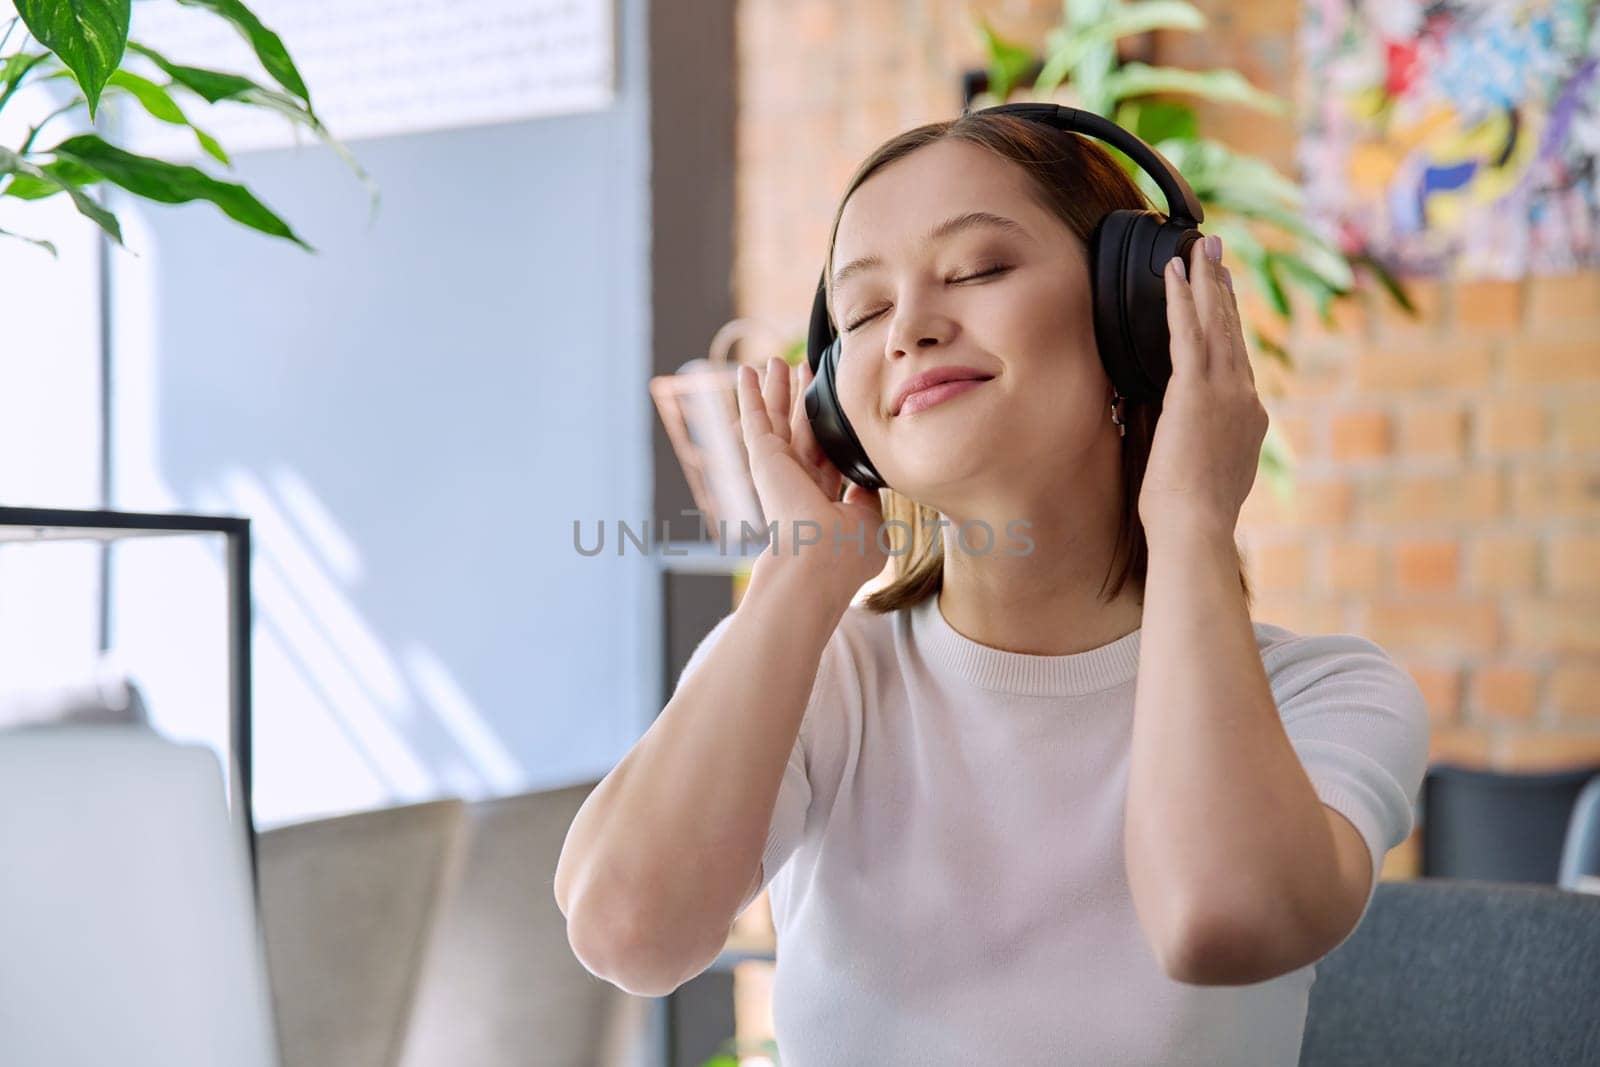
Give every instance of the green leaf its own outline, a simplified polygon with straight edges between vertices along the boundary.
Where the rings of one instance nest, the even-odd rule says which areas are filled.
[[[251,46],[263,67],[281,86],[299,97],[310,107],[309,93],[301,76],[278,35],[264,26],[254,14],[239,0],[178,0],[182,5],[207,9],[232,22]]]
[[[48,177],[35,177],[30,174],[16,173],[0,194],[26,200],[42,199],[65,191],[67,185],[80,186],[94,184],[103,180],[99,173],[68,160],[57,160],[38,167]]]
[[[141,197],[163,203],[179,203],[201,200],[210,201],[230,217],[261,232],[290,240],[309,251],[315,250],[296,235],[285,222],[264,205],[244,186],[219,180],[197,169],[127,152],[109,144],[91,133],[70,138],[48,150],[58,157],[72,160],[98,171],[109,181]]]
[[[1264,437],[1258,462],[1258,471],[1264,475],[1277,500],[1284,505],[1289,505],[1292,501],[1294,490],[1293,472],[1294,468],[1294,453],[1287,439],[1275,431],[1275,427],[1269,422],[1268,430]]]
[[[50,241],[26,236],[2,229],[0,229],[0,237],[7,237],[23,241],[45,249],[54,257],[59,258],[56,247]]]
[[[1278,97],[1255,87],[1236,71],[1228,69],[1197,71],[1167,67],[1155,67],[1139,62],[1125,63],[1109,75],[1107,89],[1114,101],[1130,96],[1161,93],[1183,93],[1247,106],[1273,113],[1283,113],[1287,107]]]
[[[330,133],[318,118],[299,102],[287,95],[268,88],[255,86],[236,99],[241,102],[277,111],[293,122],[307,127],[326,146],[341,158],[368,190],[370,199],[369,219],[377,213],[380,197],[379,188],[348,148]]]
[[[241,75],[172,63],[156,51],[136,42],[129,42],[128,50],[143,56],[151,61],[178,84],[194,92],[210,103],[236,98],[252,89],[259,88],[255,82]]]
[[[119,70],[114,73],[107,84],[124,90],[135,98],[148,113],[159,120],[170,124],[187,126],[193,131],[201,148],[221,163],[232,165],[226,153],[213,137],[193,125],[164,87],[129,71]]]
[[[1350,262],[1369,270],[1392,299],[1411,317],[1417,317],[1418,311],[1398,279],[1390,270],[1368,251],[1364,250],[1349,257]]]
[[[1331,302],[1337,296],[1343,295],[1347,291],[1335,287],[1313,269],[1301,258],[1292,254],[1279,251],[1270,251],[1267,255],[1274,269],[1286,278],[1291,279],[1310,292],[1316,305],[1319,318],[1326,324],[1331,324]]]
[[[1034,62],[1033,55],[1029,50],[1003,39],[995,32],[986,19],[980,16],[977,21],[988,58],[988,90],[997,100],[1004,102],[1020,81],[1024,78]]]
[[[1248,262],[1253,274],[1267,297],[1272,308],[1280,316],[1287,319],[1292,317],[1292,309],[1274,269],[1273,257],[1270,252],[1258,257],[1251,257]]]
[[[131,10],[130,0],[15,0],[16,10],[34,37],[58,56],[73,73],[84,93],[92,121],[102,91],[111,74],[120,64],[126,47]]]
[[[154,50],[136,42],[130,42],[129,49],[147,58],[175,81],[213,103],[225,100],[261,107],[276,111],[295,123],[306,127],[340,158],[368,190],[370,199],[369,219],[378,209],[380,194],[376,184],[345,145],[332,135],[307,105],[286,94],[260,85],[246,77],[235,74],[175,64]]]
[[[49,52],[29,53],[19,52],[0,58],[0,109],[21,85],[23,80],[30,71],[41,63],[54,57]]]
[[[1095,24],[1092,32],[1100,38],[1114,41],[1126,36],[1136,35],[1158,29],[1170,29],[1196,31],[1204,28],[1207,24],[1206,16],[1194,6],[1181,0],[1146,0],[1146,2],[1130,4],[1116,8],[1108,16]]]
[[[95,201],[69,180],[46,170],[6,148],[0,146],[0,175],[18,175],[56,184],[69,195],[78,211],[95,222],[120,245],[124,244],[116,217]]]
[[[1173,140],[1186,144],[1194,142],[1198,137],[1198,119],[1193,107],[1183,103],[1159,100],[1129,100],[1123,102],[1117,111],[1118,124],[1129,130],[1146,143],[1157,146],[1166,141]]]
[[[1265,354],[1276,360],[1286,367],[1291,366],[1291,358],[1288,350],[1273,340],[1252,327],[1249,333],[1252,343]]]

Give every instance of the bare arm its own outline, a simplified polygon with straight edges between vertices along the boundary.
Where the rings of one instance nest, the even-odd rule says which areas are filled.
[[[778,536],[755,564],[749,587],[726,630],[639,741],[589,795],[568,832],[553,886],[573,951],[588,970],[638,995],[663,995],[711,964],[760,876],[759,866],[789,756],[793,750],[827,642],[859,588],[882,569],[888,557],[875,538],[883,517],[879,495],[844,481],[813,439],[803,400],[810,367],[795,370],[774,357],[760,380],[751,366],[738,369],[737,392],[741,431],[764,516],[773,522]],[[855,553],[834,551],[832,534],[862,527]],[[801,550],[800,522],[823,537]]]

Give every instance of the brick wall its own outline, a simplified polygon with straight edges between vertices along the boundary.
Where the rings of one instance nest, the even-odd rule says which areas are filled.
[[[1600,759],[1600,272],[1510,282],[1409,280],[1422,316],[1413,321],[1384,299],[1343,305],[1333,330],[1320,329],[1304,314],[1291,340],[1297,367],[1285,376],[1266,360],[1256,373],[1274,425],[1298,455],[1296,498],[1284,507],[1261,477],[1241,516],[1239,537],[1258,593],[1255,617],[1305,632],[1352,632],[1374,638],[1411,672],[1427,695],[1434,722],[1434,758],[1523,769]],[[915,124],[953,115],[960,106],[960,72],[983,63],[966,4],[901,0],[743,0],[738,7],[739,98],[735,298],[739,313],[767,318],[796,337],[803,330],[837,198],[854,166],[883,139]],[[1156,60],[1184,66],[1232,66],[1285,98],[1294,95],[1294,5],[1203,3],[1213,20],[1207,35],[1156,35]],[[1203,107],[1205,129],[1294,173],[1293,123],[1225,107]],[[977,4],[1003,33],[1038,41],[1057,16],[1058,2]],[[1391,854],[1389,872],[1403,875],[1414,860],[1405,848]]]

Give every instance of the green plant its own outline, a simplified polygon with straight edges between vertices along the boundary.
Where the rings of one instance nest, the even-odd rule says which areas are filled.
[[[738,1067],[741,1055],[747,1053],[762,1053],[776,1067],[780,1064],[776,1042],[771,1039],[739,1042],[735,1037],[728,1037],[720,1044],[716,1053],[702,1062],[698,1067]]]
[[[1054,100],[1110,118],[1152,145],[1184,174],[1205,209],[1205,231],[1221,235],[1232,259],[1245,268],[1234,281],[1244,290],[1253,290],[1278,321],[1276,331],[1247,320],[1247,342],[1252,349],[1292,368],[1292,356],[1282,340],[1295,313],[1295,292],[1308,296],[1323,324],[1331,324],[1334,302],[1351,298],[1370,279],[1407,313],[1416,313],[1400,282],[1364,249],[1346,253],[1304,219],[1302,187],[1265,160],[1236,152],[1221,142],[1202,136],[1196,109],[1178,97],[1199,97],[1276,114],[1285,113],[1286,104],[1228,68],[1196,71],[1122,60],[1118,42],[1155,30],[1198,31],[1206,26],[1206,15],[1185,0],[1063,0],[1063,21],[1047,33],[1041,50],[1001,38],[981,15],[976,22],[987,51],[989,103],[1006,102],[1038,65],[1031,89],[1035,99]],[[1281,438],[1270,430],[1262,451],[1262,469],[1279,495],[1288,491],[1288,450]],[[1106,146],[1156,204],[1163,202],[1153,181],[1121,153]]]
[[[43,148],[35,146],[40,133],[55,119],[84,108],[92,125],[106,97],[123,97],[160,121],[190,128],[203,152],[225,167],[233,166],[222,144],[192,122],[184,105],[230,103],[267,109],[306,129],[338,154],[369,190],[373,211],[378,204],[377,188],[348,149],[331,134],[313,109],[309,91],[281,39],[238,0],[175,0],[187,6],[204,9],[230,22],[244,37],[275,87],[265,86],[244,75],[175,63],[151,48],[129,39],[132,0],[14,0],[16,15],[0,23],[0,111],[24,85],[56,81],[76,88],[70,99],[32,125],[18,147],[0,146],[0,196],[28,202],[64,193],[117,244],[123,244],[118,218],[84,190],[103,181],[145,200],[164,203],[209,201],[240,224],[315,251],[244,185],[217,178],[200,169],[126,151],[94,133],[80,133]],[[0,236],[19,238],[56,254],[52,242],[0,230]],[[15,35],[20,41],[6,51]]]

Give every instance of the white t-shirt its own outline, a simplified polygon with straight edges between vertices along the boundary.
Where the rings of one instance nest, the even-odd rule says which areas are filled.
[[[1141,630],[1079,655],[1041,656],[997,650],[966,638],[948,625],[933,596],[909,610],[880,615],[853,604],[829,639],[779,793],[763,857],[778,945],[771,1005],[782,1067],[1060,1065],[1294,1065],[1298,1059],[1314,965],[1249,986],[1196,986],[1167,978],[1148,946],[1133,907],[1123,859],[1123,824]],[[1274,624],[1253,624],[1283,726],[1321,800],[1349,818],[1369,844],[1375,880],[1384,854],[1407,837],[1427,757],[1429,721],[1418,686],[1376,644],[1355,635],[1300,636]],[[693,671],[732,619],[730,614],[701,641],[683,672]]]

